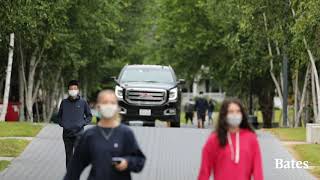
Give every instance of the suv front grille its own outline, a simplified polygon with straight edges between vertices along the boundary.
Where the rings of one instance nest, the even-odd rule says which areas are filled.
[[[152,89],[135,88],[133,89],[127,89],[125,93],[125,95],[127,102],[131,104],[142,105],[160,105],[164,104],[167,98],[167,95],[166,90]]]

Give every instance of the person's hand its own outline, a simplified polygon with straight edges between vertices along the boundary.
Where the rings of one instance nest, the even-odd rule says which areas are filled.
[[[115,168],[119,171],[125,171],[128,167],[128,161],[125,159],[123,159],[120,164],[115,165]]]

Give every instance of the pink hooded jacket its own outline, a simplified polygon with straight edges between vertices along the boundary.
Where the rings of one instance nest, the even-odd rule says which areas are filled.
[[[212,171],[214,176],[214,180],[251,180],[251,176],[255,180],[263,180],[263,176],[261,155],[259,145],[256,134],[248,130],[244,129],[240,129],[239,133],[230,133],[227,143],[225,147],[221,147],[216,133],[212,133],[212,134],[208,139],[203,149],[202,154],[202,161],[200,171],[198,176],[198,180],[209,180]]]

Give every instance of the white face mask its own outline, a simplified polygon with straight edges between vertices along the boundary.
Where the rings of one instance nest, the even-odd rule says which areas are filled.
[[[228,114],[227,117],[227,123],[232,127],[239,127],[240,123],[241,125],[242,119],[242,115]]]
[[[80,90],[68,90],[68,92],[69,96],[74,97],[76,97],[78,95],[79,91]]]
[[[118,111],[118,105],[114,104],[100,104],[99,108],[99,112],[100,112],[102,118],[110,119],[114,117]]]

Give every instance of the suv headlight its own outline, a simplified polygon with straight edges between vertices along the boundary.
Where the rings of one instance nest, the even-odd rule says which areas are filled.
[[[170,101],[175,100],[176,100],[178,96],[178,88],[174,88],[170,90],[169,95],[169,100],[172,100]]]
[[[122,99],[123,97],[123,88],[117,85],[115,89],[115,93],[117,97],[118,98]]]

